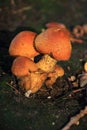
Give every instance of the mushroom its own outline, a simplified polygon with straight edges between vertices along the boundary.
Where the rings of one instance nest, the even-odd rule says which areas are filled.
[[[71,55],[72,48],[70,38],[70,36],[67,30],[68,29],[63,28],[65,29],[56,27],[52,27],[47,29],[43,32],[42,32],[38,35],[37,36],[35,39],[35,46],[38,52],[39,52],[43,54],[44,54],[44,55],[40,61],[36,63],[38,67],[39,68],[43,71],[47,73],[53,72],[55,70],[55,66],[57,63],[57,61],[65,60],[69,60],[69,59]]]
[[[84,34],[84,30],[82,26],[78,25],[76,25],[73,29],[73,33],[77,39],[78,38],[79,38],[83,36]]]
[[[87,72],[87,62],[85,62],[84,65],[84,71]]]
[[[55,65],[54,71],[49,73],[48,74],[48,78],[45,83],[46,83],[47,88],[48,87],[52,87],[52,86],[56,81],[57,78],[63,76],[64,74],[64,70],[61,66],[57,65]]]
[[[55,27],[63,28],[67,28],[66,27],[63,23],[54,22],[50,22],[46,24],[47,29],[48,28]]]
[[[15,76],[20,77],[29,75],[31,72],[34,72],[38,70],[38,68],[34,62],[28,58],[26,57],[20,56],[16,58],[13,62],[11,69],[12,72]]]
[[[25,90],[27,91],[30,87],[30,73],[33,72],[37,71],[38,69],[34,62],[28,58],[26,57],[22,57],[24,56],[20,57],[22,56],[18,57],[14,60],[12,64],[11,71],[17,78],[19,81],[18,83],[20,86],[21,87]]]
[[[19,33],[13,38],[13,41],[12,39],[11,43],[9,47],[9,53],[10,55],[15,57],[18,56],[24,56],[30,58],[32,58],[40,54],[35,50],[34,45],[34,40],[37,34],[35,32],[29,31],[23,31]]]
[[[29,90],[27,92],[26,90],[25,96],[28,97],[29,97],[31,93],[35,93],[41,88],[47,77],[47,73],[39,71],[35,72],[32,72],[30,76],[31,86]]]
[[[53,71],[56,63],[57,63],[57,60],[56,60],[49,55],[45,54],[40,61],[36,63],[37,67],[43,72],[44,72],[48,73]]]
[[[49,28],[47,29],[43,32],[38,35],[37,36],[35,39],[35,44],[36,50],[43,54],[48,54],[56,60],[68,60],[70,58],[71,54],[72,46],[71,48],[70,36],[67,30],[68,29],[63,29],[56,27],[51,27],[53,28]]]
[[[24,90],[26,91],[25,96],[29,97],[30,93],[34,93],[39,90],[47,76],[47,74],[39,70],[38,67],[31,59],[36,56],[39,55],[39,52],[36,51],[34,45],[34,40],[36,36],[36,33],[29,31],[23,31],[21,32],[15,36],[15,37],[12,41],[9,48],[9,53],[11,56],[15,56],[16,58],[13,62],[11,70],[13,74],[17,77],[19,86]],[[27,92],[28,90],[28,94]]]
[[[26,57],[20,56],[21,57],[17,57],[13,62],[11,70],[14,75],[19,79],[19,82],[18,83],[21,88],[26,91],[25,94],[26,97],[29,97],[30,94],[33,93],[37,92],[42,86],[42,85],[47,77],[47,74],[45,73],[40,72],[42,71],[38,71],[38,67],[37,66],[33,61]]]

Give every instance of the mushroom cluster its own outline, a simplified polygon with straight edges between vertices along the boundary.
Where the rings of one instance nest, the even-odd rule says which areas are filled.
[[[25,96],[28,97],[31,93],[35,93],[42,87],[43,83],[45,83],[47,87],[52,87],[58,77],[60,77],[64,75],[64,70],[61,66],[57,64],[58,61],[65,60],[69,60],[72,50],[70,33],[69,32],[63,25],[59,24],[58,26],[54,26],[50,27],[50,26],[45,30],[39,34],[36,33],[31,31],[23,31],[17,34],[13,39],[9,47],[9,52],[10,56],[16,57],[15,58],[12,64],[11,70],[12,74],[16,76],[18,80],[19,87],[23,89],[25,93]],[[35,57],[39,56],[37,55],[42,55],[41,59],[39,61],[35,62]]]

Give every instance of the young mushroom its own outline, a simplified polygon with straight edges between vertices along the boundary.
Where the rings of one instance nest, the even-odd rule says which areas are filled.
[[[22,56],[18,57],[14,60],[12,64],[11,71],[19,80],[20,78],[21,83],[23,82],[27,82],[25,81],[30,80],[29,77],[30,77],[30,73],[33,72],[37,71],[38,69],[36,65],[33,61],[26,57],[22,57],[24,56],[20,57]],[[22,87],[26,87],[25,88],[27,91],[30,87],[30,83]],[[24,78],[24,77],[28,77],[29,78]],[[21,86],[23,85],[19,85]]]
[[[55,27],[63,28],[67,28],[66,27],[63,23],[54,22],[50,22],[46,24],[47,29],[48,28]]]
[[[42,58],[37,64],[38,68],[39,68],[43,71],[49,73],[54,71],[55,70],[55,66],[57,63],[57,61],[65,60],[69,60],[69,59],[71,55],[72,48],[70,38],[70,36],[67,30],[68,29],[63,28],[65,29],[56,27],[52,27],[47,29],[46,30],[38,35],[37,36],[35,39],[35,46],[37,50],[38,51],[43,54],[45,54]]]
[[[29,97],[30,94],[33,93],[37,92],[41,87],[43,83],[47,76],[47,75],[46,73],[42,73],[38,71],[38,67],[37,66],[33,61],[26,57],[20,56],[21,57],[17,57],[13,62],[11,70],[14,75],[19,79],[19,82],[18,83],[20,87],[24,90],[25,90],[26,93],[25,94],[26,97]]]
[[[84,71],[87,72],[87,62],[85,62],[84,65]]]
[[[52,87],[52,85],[56,82],[57,78],[63,76],[64,74],[64,70],[61,66],[57,65],[55,65],[54,71],[49,73],[48,74],[48,79],[45,81],[47,82],[45,82],[47,87]]]

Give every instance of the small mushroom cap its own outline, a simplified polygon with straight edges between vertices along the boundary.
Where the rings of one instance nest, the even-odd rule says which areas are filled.
[[[13,40],[11,42],[9,49],[9,54],[12,56],[25,56],[29,58],[31,58],[39,54],[35,49],[34,46],[34,40],[36,36],[36,33],[31,31],[23,31],[19,33],[13,38]]]
[[[87,72],[87,62],[85,62],[84,67],[84,71]]]
[[[54,22],[50,22],[46,24],[47,29],[48,28],[55,27],[63,28],[66,28],[64,24],[62,23]]]
[[[20,77],[24,76],[29,75],[29,73],[33,71],[37,71],[38,69],[35,63],[31,60],[26,57],[17,57],[13,62],[11,70],[14,75],[18,77]]]
[[[37,50],[41,53],[46,54],[51,54],[51,56],[57,60],[68,60],[70,58],[72,49],[71,43],[71,39],[70,41],[71,37],[69,31],[66,29],[65,28],[63,29],[56,27],[52,27],[50,28],[49,28],[43,32],[38,35],[37,36],[35,40],[35,46]]]

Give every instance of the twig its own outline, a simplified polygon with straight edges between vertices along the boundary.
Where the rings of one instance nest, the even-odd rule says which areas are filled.
[[[18,93],[19,93],[19,91],[9,83],[7,81],[6,83],[7,85],[13,89]]]
[[[65,80],[66,80],[68,84],[70,89],[74,88],[74,87],[70,80],[65,76]]]
[[[82,87],[84,88],[79,88],[72,91],[71,92],[69,95],[70,97],[74,94],[82,91],[86,89],[86,87]]]
[[[71,37],[71,41],[74,42],[78,42],[76,43],[82,44],[84,41],[81,39],[77,39],[73,37]]]
[[[30,10],[32,8],[30,6],[26,6],[26,7],[21,8],[17,10],[15,10],[14,9],[13,14],[21,13],[25,11]]]
[[[87,107],[86,105],[84,109],[80,111],[80,113],[72,117],[71,117],[70,121],[60,130],[69,130],[72,125],[74,124],[79,125],[79,122],[80,118],[81,118],[87,114]]]

